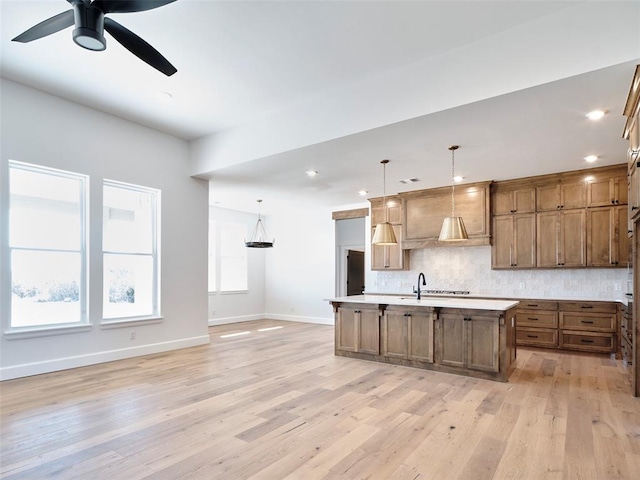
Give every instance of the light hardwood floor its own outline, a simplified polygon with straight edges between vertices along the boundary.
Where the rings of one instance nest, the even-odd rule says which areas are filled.
[[[640,399],[631,398],[628,372],[619,362],[603,356],[519,348],[517,368],[507,384],[333,356],[333,327],[289,322],[261,321],[211,328],[211,345],[10,381],[0,383],[2,455],[0,479],[177,479],[269,479],[392,479],[396,480],[455,479],[640,479]],[[250,334],[224,338],[220,335],[244,331]]]

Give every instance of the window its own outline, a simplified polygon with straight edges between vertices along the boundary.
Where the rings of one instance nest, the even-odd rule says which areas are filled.
[[[105,180],[103,184],[103,319],[159,316],[159,213],[160,192],[154,189]]]
[[[247,251],[245,244],[245,240],[247,237],[247,226],[243,224],[231,223],[222,223],[220,231],[220,289],[222,292],[239,291],[244,291],[248,290],[248,278]]]
[[[9,160],[9,244],[11,288],[10,315],[10,328],[36,327],[36,328],[87,323],[87,306],[86,211],[87,176]]]

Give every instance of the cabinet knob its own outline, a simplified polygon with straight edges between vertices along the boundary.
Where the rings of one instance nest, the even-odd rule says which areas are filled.
[[[406,317],[410,317],[411,315],[411,313],[405,313],[404,316]]]
[[[633,211],[638,209],[640,207],[636,206],[632,206],[631,209]]]

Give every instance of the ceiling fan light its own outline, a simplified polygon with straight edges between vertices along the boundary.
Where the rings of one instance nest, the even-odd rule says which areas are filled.
[[[397,240],[391,224],[388,222],[384,222],[376,225],[373,238],[372,240],[372,244],[377,245],[397,245]]]
[[[76,44],[86,49],[94,51],[101,51],[106,49],[106,40],[103,35],[92,29],[81,27],[73,29],[73,39]]]

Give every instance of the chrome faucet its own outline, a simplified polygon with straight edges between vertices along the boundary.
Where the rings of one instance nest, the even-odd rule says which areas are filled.
[[[422,277],[422,285],[426,287],[426,282],[425,278],[424,273],[420,272],[418,278],[418,283],[417,290],[414,286],[413,293],[417,293],[417,300],[421,300],[421,295],[420,280]]]

